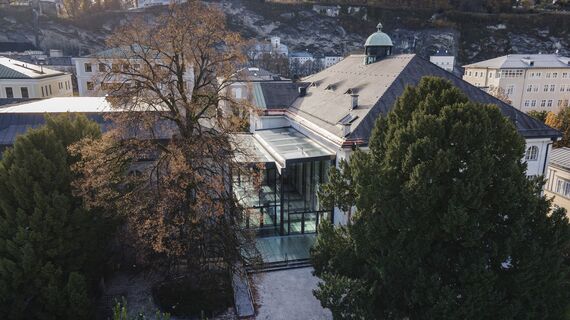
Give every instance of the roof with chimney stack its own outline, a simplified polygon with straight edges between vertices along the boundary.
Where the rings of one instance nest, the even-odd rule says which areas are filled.
[[[406,86],[416,86],[424,76],[434,76],[444,78],[448,80],[474,102],[497,105],[503,114],[516,124],[517,129],[524,138],[560,137],[560,133],[553,129],[452,74],[440,68],[419,56],[411,54],[403,54],[389,56],[370,64],[364,65],[363,60],[364,55],[351,55],[338,63],[320,72],[303,79],[303,81],[309,83],[305,96],[297,98],[289,108],[289,112],[296,116],[311,122],[339,137],[346,137],[343,126],[348,122],[351,126],[350,134],[345,139],[367,142],[369,138],[377,118],[382,114],[387,114],[392,108],[396,100],[403,92]],[[357,107],[352,109],[353,96],[357,94]]]

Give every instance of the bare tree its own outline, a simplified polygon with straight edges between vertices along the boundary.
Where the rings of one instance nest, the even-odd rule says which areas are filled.
[[[253,248],[251,235],[242,229],[240,224],[245,213],[232,192],[232,172],[245,169],[236,159],[237,150],[230,137],[240,126],[240,120],[229,114],[221,112],[220,104],[234,108],[247,108],[244,100],[234,101],[231,97],[223,94],[237,68],[245,62],[244,40],[237,34],[226,29],[224,13],[197,0],[185,4],[171,6],[165,14],[153,21],[135,20],[116,31],[106,44],[114,50],[113,59],[100,60],[108,66],[101,86],[109,92],[109,99],[115,107],[123,112],[112,113],[114,128],[97,141],[86,141],[73,149],[82,159],[75,169],[80,176],[76,184],[77,191],[88,205],[123,214],[129,230],[146,261],[168,262],[171,267],[186,266],[193,271],[206,270],[212,266],[231,267],[241,262],[251,263],[257,256]],[[167,258],[155,260],[151,257]]]

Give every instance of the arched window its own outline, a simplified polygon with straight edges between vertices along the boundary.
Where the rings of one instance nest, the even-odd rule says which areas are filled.
[[[531,146],[526,150],[525,159],[527,161],[536,161],[538,158],[538,152],[539,150],[537,146]]]

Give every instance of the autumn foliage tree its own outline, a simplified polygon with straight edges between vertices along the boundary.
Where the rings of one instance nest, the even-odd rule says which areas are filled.
[[[369,152],[357,151],[350,158],[349,184],[341,188],[325,189],[340,194],[339,198],[350,192],[354,193],[357,210],[352,226],[336,228],[323,223],[311,254],[316,274],[324,280],[315,292],[322,305],[331,309],[337,319],[563,319],[570,295],[568,279],[570,272],[567,259],[570,246],[570,227],[563,208],[551,210],[550,201],[542,195],[542,182],[525,176],[526,165],[522,160],[525,144],[512,123],[504,117],[496,106],[473,103],[447,80],[424,77],[417,87],[408,87],[387,116],[378,120],[369,143]]]
[[[244,42],[238,34],[227,29],[224,14],[213,6],[197,1],[190,1],[184,5],[172,5],[165,13],[151,22],[141,19],[135,20],[118,29],[106,44],[115,51],[117,59],[107,66],[104,82],[113,106],[122,111],[113,114],[114,129],[105,134],[101,140],[77,145],[75,151],[84,159],[74,168],[83,178],[76,184],[78,192],[89,206],[102,208],[110,212],[117,212],[125,219],[129,235],[137,245],[137,252],[143,261],[167,263],[172,271],[180,266],[195,271],[206,271],[213,265],[230,267],[240,262],[248,262],[253,255],[244,252],[252,250],[251,237],[239,228],[243,212],[232,193],[230,174],[241,168],[235,160],[236,149],[230,142],[229,136],[240,126],[239,120],[224,112],[219,105],[235,109],[248,107],[224,94],[232,76],[245,60]]]

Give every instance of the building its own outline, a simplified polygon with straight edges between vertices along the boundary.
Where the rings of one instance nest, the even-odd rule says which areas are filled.
[[[248,51],[248,55],[254,62],[260,59],[262,55],[281,56],[287,57],[289,55],[289,51],[288,46],[282,43],[280,37],[272,36],[269,40],[269,42],[265,41],[266,42],[256,42],[250,47]]]
[[[0,57],[0,99],[33,99],[55,97],[72,96],[73,94],[71,74],[32,64],[11,59],[4,57]]]
[[[564,208],[570,213],[570,148],[564,147],[552,150],[550,158],[546,177],[547,179],[544,189],[545,195],[548,197],[553,197],[553,205]]]
[[[292,96],[284,95],[282,103],[265,104],[265,108],[251,115],[250,124],[250,134],[239,135],[240,141],[252,150],[248,161],[261,163],[263,180],[260,193],[245,204],[253,213],[248,222],[248,227],[255,229],[262,235],[290,235],[314,233],[320,221],[329,220],[336,224],[347,224],[347,216],[338,209],[323,207],[316,196],[318,185],[326,181],[328,168],[337,165],[341,159],[349,159],[355,146],[366,150],[371,133],[379,116],[390,111],[394,103],[408,85],[417,85],[423,76],[435,76],[447,79],[470,99],[476,102],[497,105],[504,116],[512,121],[527,144],[527,175],[544,175],[552,142],[560,138],[560,133],[450,73],[414,54],[392,55],[392,41],[379,24],[378,30],[367,39],[363,55],[350,55],[338,63],[318,73],[302,79],[303,86],[299,86]],[[234,190],[239,195],[244,190],[251,190],[252,182],[246,177],[234,177]],[[275,99],[275,95],[263,95],[266,100]]]
[[[532,110],[543,110],[556,112],[562,107],[569,106],[570,94],[570,58],[552,54],[512,54],[464,66],[465,70],[463,79],[468,82],[484,90],[491,90],[499,87],[506,95],[515,107],[525,112]]]
[[[124,47],[126,48],[113,48],[81,57],[76,58],[72,58],[75,68],[77,80],[77,87],[79,96],[104,96],[114,89],[118,83],[125,81],[118,76],[111,78],[106,78],[110,69],[119,70],[129,66],[136,70],[141,68],[142,61],[134,56],[133,49]],[[185,78],[189,83],[193,83],[193,72],[190,68]],[[145,55],[154,53],[143,53]]]
[[[310,53],[306,51],[302,51],[300,52],[294,52],[290,53],[289,57],[289,61],[291,65],[302,65],[308,62],[311,62],[315,60],[314,56]]]
[[[323,58],[322,63],[323,68],[327,68],[341,61],[344,57],[340,55],[330,54],[325,54]]]
[[[436,53],[430,56],[430,62],[431,62],[441,68],[449,72],[453,72],[455,63],[455,57],[446,50],[438,50]]]

